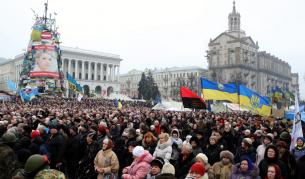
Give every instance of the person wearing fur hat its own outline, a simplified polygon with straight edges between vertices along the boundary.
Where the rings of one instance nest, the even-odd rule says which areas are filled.
[[[200,153],[202,153],[202,150],[200,146],[198,145],[200,145],[199,142],[198,138],[195,136],[194,136],[190,139],[190,143],[192,146],[193,155],[195,156]]]
[[[296,147],[292,150],[292,154],[293,154],[296,160],[300,160],[298,159],[305,155],[305,138],[303,137],[298,137],[297,139],[297,143]]]
[[[265,149],[266,149],[268,145],[272,144],[273,139],[273,135],[271,134],[268,135],[268,134],[265,136],[264,136],[262,144],[257,147],[256,152],[256,158],[255,163],[257,167],[262,159],[263,160],[265,153]]]
[[[185,179],[207,179],[209,178],[205,177],[205,167],[202,163],[198,162],[194,163],[191,167],[189,171],[189,173]]]
[[[215,163],[212,167],[211,173],[209,173],[209,177],[211,178],[226,179],[230,177],[232,172],[233,163],[234,159],[234,155],[229,151],[227,150],[220,152],[220,161]]]
[[[117,157],[115,153],[112,151],[113,145],[112,140],[107,138],[106,137],[103,141],[102,148],[97,154],[94,160],[94,166],[95,170],[98,174],[98,179],[102,179],[112,177],[118,177],[119,166],[119,162]]]
[[[153,134],[152,132],[147,132],[144,136],[142,141],[142,145],[144,148],[144,149],[149,151],[150,153],[150,154],[154,155],[153,154],[157,145],[157,139]]]
[[[171,140],[169,139],[169,135],[166,133],[161,133],[159,136],[159,140],[156,148],[155,149],[154,154],[153,152],[153,157],[158,157],[162,158],[165,162],[169,162],[170,158],[171,160],[172,151]]]
[[[161,171],[164,164],[165,163],[163,159],[158,157],[154,159],[151,163],[151,169],[149,173],[147,174],[146,179],[155,179],[156,177],[157,176],[161,174]]]
[[[152,155],[141,146],[136,146],[133,150],[134,161],[133,162],[130,166],[124,168],[122,178],[124,179],[145,178],[145,177],[148,173],[150,168],[150,164],[153,159]]]
[[[220,146],[218,145],[217,140],[215,136],[211,136],[209,140],[209,144],[207,146],[205,151],[204,152],[208,158],[209,159],[209,163],[212,165],[217,162],[218,162],[220,158],[219,157],[221,150]]]
[[[234,165],[232,169],[232,173],[230,179],[242,179],[240,178],[247,179],[260,179],[259,172],[259,170],[257,166],[255,166],[253,162],[247,157],[242,157],[241,162]]]
[[[287,178],[287,170],[286,166],[283,161],[279,159],[279,153],[278,148],[274,145],[270,145],[266,148],[265,152],[264,159],[260,162],[258,166],[259,168],[260,175],[263,179],[267,174],[268,168],[269,165],[274,164],[278,165],[280,167],[281,173],[283,177],[283,178]]]
[[[202,163],[205,167],[205,172],[204,176],[205,178],[209,178],[208,173],[211,167],[208,161],[208,159],[206,155],[202,153],[200,153],[195,157],[195,161],[198,162]]]
[[[256,156],[255,150],[252,146],[252,139],[250,138],[244,138],[242,141],[241,145],[237,150],[235,156],[235,163],[239,163],[241,162],[241,158],[244,156],[246,156],[253,161],[255,160],[255,156]]]

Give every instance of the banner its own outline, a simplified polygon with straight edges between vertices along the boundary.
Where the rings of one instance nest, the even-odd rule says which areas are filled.
[[[236,85],[234,84],[222,84],[215,82],[207,80],[208,79],[201,78],[202,93],[205,100],[224,100],[229,101],[233,103],[238,103],[238,89]]]
[[[262,96],[248,88],[243,85],[240,85],[239,88],[239,97],[240,105],[247,108],[248,109],[253,112],[263,116],[269,116],[271,113],[271,106],[269,100],[265,97]]]
[[[37,94],[38,96],[38,88],[35,88],[27,87],[25,88],[20,90],[19,93],[20,96],[22,101],[25,102],[26,102],[30,101],[36,97]]]
[[[82,93],[82,89],[83,90],[80,84],[78,83],[77,82],[73,77],[74,76],[72,76],[68,73],[67,72],[67,77],[69,88],[70,89],[76,92],[78,91],[78,92]]]
[[[290,151],[295,148],[297,142],[297,138],[299,137],[303,137],[302,127],[301,122],[302,117],[301,114],[299,107],[298,98],[297,92],[296,91],[295,98],[295,113],[294,118],[292,131],[291,136],[291,140]]]

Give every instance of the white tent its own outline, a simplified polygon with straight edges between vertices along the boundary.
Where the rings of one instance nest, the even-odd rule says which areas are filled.
[[[211,107],[212,111],[217,113],[220,112],[225,112],[240,111],[248,111],[248,110],[239,106],[239,104],[229,103],[224,103],[226,102],[222,103],[212,104]]]
[[[159,110],[175,111],[191,111],[191,109],[185,108],[183,106],[182,102],[170,101],[162,101],[162,102],[155,105],[152,109]]]
[[[107,97],[104,98],[107,99],[113,99],[111,100],[115,99],[120,100],[118,99],[125,101],[132,101],[134,100],[125,95],[121,94],[115,94],[113,93],[111,94]]]

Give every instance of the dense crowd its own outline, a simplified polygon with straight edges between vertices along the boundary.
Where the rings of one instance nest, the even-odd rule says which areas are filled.
[[[80,103],[76,99],[52,98],[40,98],[28,103],[14,102],[6,102],[1,104],[0,113],[0,179],[19,178],[54,178],[87,179],[93,178],[106,179],[122,178],[127,179],[169,179],[173,178],[184,179],[242,179],[300,179],[305,177],[305,151],[304,138],[298,138],[296,146],[289,150],[291,139],[290,132],[293,122],[282,119],[271,117],[263,117],[245,112],[235,112],[215,113],[202,110],[196,110],[185,112],[153,110],[150,104],[143,102],[128,102],[122,101],[122,107],[117,108],[115,101],[102,99],[83,99]]]

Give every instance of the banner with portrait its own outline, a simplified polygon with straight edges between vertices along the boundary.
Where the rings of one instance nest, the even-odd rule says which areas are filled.
[[[58,56],[58,54],[54,46],[48,45],[36,45],[38,46],[34,46],[32,51],[33,59],[34,63],[32,68],[30,72],[30,77],[44,77],[55,78],[59,78],[58,66],[57,62]]]

